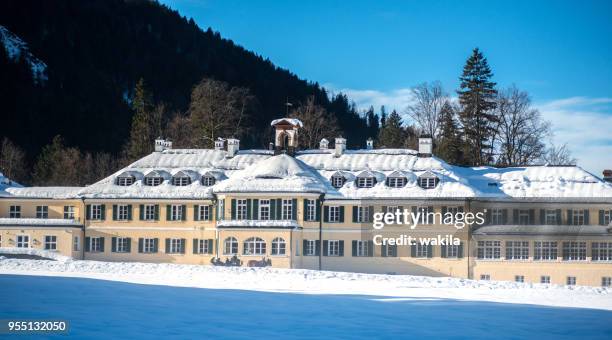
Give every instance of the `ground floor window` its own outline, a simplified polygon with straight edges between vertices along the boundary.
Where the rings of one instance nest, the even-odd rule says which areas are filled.
[[[417,242],[416,247],[415,253],[415,257],[420,258],[425,258],[429,257],[429,245],[425,244],[421,244],[420,242]]]
[[[612,287],[612,277],[602,277],[602,287]]]
[[[156,253],[158,247],[157,243],[157,239],[153,238],[144,238],[139,241],[140,244],[141,242],[140,248],[142,253]]]
[[[353,256],[361,257],[370,256],[369,242],[368,241],[356,240],[358,241],[353,241]]]
[[[477,254],[478,259],[500,259],[501,255],[501,241],[478,241],[478,245]]]
[[[563,260],[568,261],[581,261],[586,260],[586,242],[578,242],[573,241],[569,242],[563,242]]]
[[[557,242],[545,241],[535,241],[534,244],[534,260],[557,260]]]
[[[307,256],[315,256],[316,254],[316,241],[314,240],[304,240],[304,255]]]
[[[166,239],[166,253],[175,254],[184,254],[185,250],[185,239],[173,238],[169,239]]]
[[[487,281],[491,279],[489,274],[481,274],[480,276],[480,280],[485,280]]]
[[[265,255],[266,251],[266,244],[264,240],[260,238],[256,237],[251,237],[244,242],[243,247],[243,254],[246,255]]]
[[[57,250],[57,236],[50,235],[46,235],[48,236],[45,236],[45,250]]]
[[[238,253],[238,242],[236,238],[232,237],[229,237],[224,240],[224,247],[223,254],[226,255],[234,255]]]
[[[529,241],[506,241],[506,260],[527,260],[529,257]]]
[[[80,245],[80,237],[78,236],[74,236],[73,239],[73,251],[80,251],[81,246]]]
[[[330,240],[328,241],[327,242],[327,252],[328,256],[340,256],[340,241],[338,240]]]
[[[515,275],[515,282],[518,282],[523,283],[524,281],[524,276],[522,275]]]
[[[113,238],[113,243],[114,241],[113,248],[113,252],[124,253],[130,252],[130,238],[120,237],[116,237],[118,238]]]
[[[566,279],[566,284],[569,285],[576,285],[576,277],[572,276],[568,276]]]
[[[100,237],[91,237],[89,240],[89,251],[92,252],[103,252],[103,239]]]
[[[212,254],[212,239],[208,240],[209,239],[198,239],[196,243],[196,250],[198,254]]]
[[[273,238],[272,245],[271,255],[285,255],[286,253],[286,243],[284,239],[282,238],[278,237],[274,239]]]
[[[612,242],[593,242],[592,245],[592,261],[612,261]]]
[[[459,252],[460,246],[458,245],[446,245],[446,257],[449,258],[458,258],[459,256]]]
[[[17,248],[29,248],[29,236],[27,235],[18,235],[17,238]]]
[[[550,276],[541,276],[540,279],[540,283],[543,284],[550,284]]]

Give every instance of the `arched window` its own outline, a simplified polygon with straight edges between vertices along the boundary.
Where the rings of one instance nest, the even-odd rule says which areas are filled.
[[[284,239],[279,237],[278,237],[274,239],[273,238],[272,244],[271,255],[285,255],[286,253],[286,244]]]
[[[232,237],[229,237],[224,240],[224,247],[223,254],[226,255],[234,255],[238,253],[238,242],[236,238]]]
[[[260,238],[256,237],[252,237],[244,241],[244,245],[243,252],[244,255],[265,255],[266,251],[266,244],[264,240]]]

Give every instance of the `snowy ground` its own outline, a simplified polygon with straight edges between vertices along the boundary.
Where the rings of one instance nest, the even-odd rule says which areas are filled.
[[[395,276],[322,271],[263,268],[231,268],[195,265],[107,262],[73,260],[54,254],[55,261],[12,259],[8,258],[0,259],[0,274],[47,276],[87,278],[145,284],[216,289],[243,290],[308,294],[326,294],[330,295],[343,294],[376,296],[383,301],[400,301],[406,298],[429,298],[495,302],[549,306],[585,308],[612,310],[612,289],[597,287],[547,285],[489,281],[479,281],[451,278],[439,278],[399,275]],[[30,249],[28,253],[38,255],[49,255],[43,252]],[[0,248],[0,252],[17,251],[12,248]]]

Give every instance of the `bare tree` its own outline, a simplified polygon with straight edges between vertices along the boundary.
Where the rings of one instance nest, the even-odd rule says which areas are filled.
[[[498,156],[497,163],[504,166],[511,166],[531,164],[535,161],[540,160],[545,153],[545,145],[543,141],[549,136],[551,132],[550,123],[542,120],[540,112],[531,106],[531,101],[527,93],[518,89],[514,85],[509,88],[498,92],[496,99],[497,103],[496,108],[498,118],[496,138],[498,143],[497,148]]]
[[[312,149],[314,148],[318,148],[318,144],[323,137],[331,138],[339,135],[337,118],[321,106],[316,104],[314,96],[309,96],[306,101],[299,106],[290,113],[290,117],[300,119],[304,124],[300,131],[298,142],[299,147]]]
[[[572,157],[570,152],[567,146],[567,144],[557,145],[550,143],[545,152],[540,159],[545,163],[551,165],[576,165],[576,159]]]
[[[436,81],[431,83],[426,82],[413,87],[411,91],[414,101],[412,104],[407,107],[406,112],[415,122],[420,130],[424,133],[428,134],[434,138],[438,137],[440,117],[442,109],[445,103],[449,100],[448,96],[444,91],[440,82]]]
[[[184,115],[179,112],[175,112],[171,119],[168,121],[164,130],[164,136],[172,141],[174,148],[189,148],[193,147],[192,142],[192,129],[191,122],[189,117]]]
[[[254,96],[250,94],[249,90],[245,88],[235,87],[230,87],[227,83],[215,80],[205,78],[194,87],[191,96],[191,102],[189,108],[189,116],[192,127],[192,135],[194,147],[212,147],[215,140],[219,137],[228,137],[232,136],[239,137],[246,134],[247,130],[247,126],[246,122],[249,118],[250,108],[254,101]]]
[[[8,178],[18,182],[27,180],[27,172],[25,160],[25,152],[6,137],[4,137],[0,146],[0,171]]]

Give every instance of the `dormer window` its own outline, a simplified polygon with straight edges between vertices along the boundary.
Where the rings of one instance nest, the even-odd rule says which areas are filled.
[[[215,177],[208,175],[204,176],[202,176],[201,182],[203,186],[211,186],[215,184]]]
[[[183,175],[184,176],[174,176],[172,179],[172,185],[177,186],[186,186],[191,184],[191,178]]]
[[[131,186],[135,181],[135,177],[131,175],[120,175],[116,180],[116,184],[119,186]]]
[[[346,180],[344,176],[340,175],[333,175],[331,178],[331,182],[333,187],[336,188],[341,188],[344,184]]]
[[[370,188],[374,186],[375,182],[376,182],[374,177],[358,177],[356,181],[357,187],[362,188]]]
[[[426,172],[426,173],[418,177],[418,184],[421,188],[426,189],[432,189],[436,187],[439,181],[439,178],[434,174],[430,172]]]
[[[407,183],[407,178],[405,177],[388,177],[386,181],[387,182],[387,186],[393,188],[399,188],[404,187]]]
[[[148,186],[156,186],[160,185],[163,181],[163,178],[160,176],[152,176],[148,177],[145,177],[144,182],[145,185]]]

